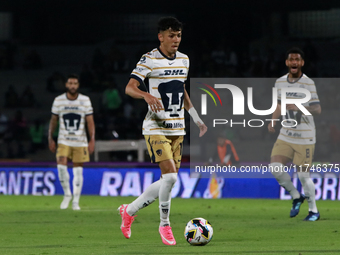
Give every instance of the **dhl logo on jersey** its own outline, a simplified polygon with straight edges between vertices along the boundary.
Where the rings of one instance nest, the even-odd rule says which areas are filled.
[[[293,97],[293,96],[297,97],[298,95],[298,93],[287,92],[286,95],[288,97]]]
[[[184,69],[179,69],[177,70],[164,70],[164,72],[159,75],[161,76],[176,75],[176,76],[179,75],[183,76],[187,74],[182,70]]]

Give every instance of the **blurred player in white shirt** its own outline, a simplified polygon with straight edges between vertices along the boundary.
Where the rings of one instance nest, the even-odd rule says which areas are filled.
[[[273,148],[271,155],[271,163],[272,173],[277,180],[279,184],[289,192],[293,199],[293,204],[290,213],[290,217],[294,217],[298,215],[302,203],[307,199],[309,208],[309,213],[304,221],[317,221],[320,217],[315,200],[315,186],[310,176],[309,168],[312,164],[316,139],[313,115],[319,115],[321,112],[321,108],[314,81],[301,72],[304,64],[304,54],[302,50],[298,48],[292,48],[286,52],[286,64],[289,73],[281,77],[276,81],[275,85],[278,89],[278,105],[271,119],[278,119],[281,115],[281,88],[286,87],[304,88],[310,91],[311,95],[311,100],[303,105],[312,115],[304,115],[295,104],[291,104],[286,107],[287,112],[286,116],[282,116],[286,121],[285,123],[297,124],[296,126],[288,127],[282,127],[278,138]],[[289,162],[293,162],[296,166],[298,170],[298,176],[302,185],[305,195],[299,193],[292,183],[290,175],[283,171],[283,166]],[[304,98],[304,93],[287,93],[286,98]],[[275,123],[269,123],[268,128],[269,132],[274,133],[275,131],[274,127]],[[295,121],[289,121],[290,119]]]
[[[158,163],[161,171],[161,179],[150,185],[143,194],[130,204],[124,204],[119,207],[119,211],[122,218],[121,231],[126,238],[130,238],[131,234],[131,225],[137,211],[147,206],[159,198],[160,225],[159,230],[163,243],[167,245],[176,245],[170,225],[169,219],[171,199],[171,190],[177,179],[177,175],[181,161],[183,145],[183,137],[185,133],[184,109],[187,110],[200,130],[200,137],[204,135],[207,130],[207,128],[196,112],[185,89],[185,84],[189,69],[189,60],[188,56],[178,51],[182,36],[182,24],[176,19],[172,17],[164,17],[158,23],[158,38],[160,42],[160,46],[145,54],[144,54],[131,74],[130,79],[126,87],[126,94],[137,99],[144,99],[148,106],[148,111],[143,124],[143,134],[145,138],[152,163]],[[138,87],[143,84],[147,77],[149,81],[149,85],[146,92],[142,91]]]
[[[59,209],[66,209],[72,199],[72,194],[70,189],[69,174],[67,168],[67,164],[68,158],[72,160],[73,164],[73,193],[72,210],[80,210],[79,201],[83,184],[83,162],[89,162],[89,154],[93,154],[95,142],[95,127],[93,117],[93,109],[89,97],[83,95],[78,92],[79,84],[79,79],[77,75],[69,75],[67,79],[66,86],[67,92],[55,98],[52,107],[52,114],[49,127],[48,136],[49,148],[54,154],[57,150],[56,156],[59,180],[64,192],[64,197]],[[59,121],[58,145],[55,144],[52,135]],[[90,138],[88,143],[85,127],[86,122]]]

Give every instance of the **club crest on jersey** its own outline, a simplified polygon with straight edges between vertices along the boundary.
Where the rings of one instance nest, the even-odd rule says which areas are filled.
[[[176,70],[164,70],[164,72],[159,75],[161,76],[176,75],[186,75],[186,73],[184,73],[183,69],[180,69]]]

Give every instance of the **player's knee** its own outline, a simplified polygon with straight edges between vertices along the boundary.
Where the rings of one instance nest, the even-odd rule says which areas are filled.
[[[67,157],[61,156],[59,157],[57,157],[57,164],[67,165]]]
[[[63,182],[63,181],[68,182],[69,180],[69,174],[67,168],[67,167],[68,166],[59,164],[57,165],[58,171],[58,176],[60,181]]]
[[[170,173],[166,174],[163,174],[162,176],[163,180],[171,184],[175,184],[177,180],[177,173]]]
[[[275,178],[276,178],[280,177],[283,173],[283,169],[284,165],[281,163],[278,162],[274,162],[269,164],[269,169],[271,173],[272,173]]]
[[[172,173],[177,173],[176,171],[176,167],[174,162],[172,159],[170,160],[161,161],[159,164],[160,170],[161,168],[162,175]]]

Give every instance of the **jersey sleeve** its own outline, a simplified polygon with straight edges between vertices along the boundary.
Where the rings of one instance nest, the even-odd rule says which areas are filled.
[[[281,101],[281,87],[278,82],[279,81],[276,81],[274,87],[277,88],[277,97],[278,101]]]
[[[320,104],[320,103],[317,92],[316,87],[314,83],[308,86],[307,85],[307,89],[310,91],[311,95],[311,98],[309,102],[308,101],[309,106],[315,104]]]
[[[151,54],[148,53],[143,55],[137,64],[135,69],[132,72],[130,76],[130,78],[133,78],[139,81],[140,84],[142,84],[146,77],[150,76],[150,75],[153,69],[153,63],[152,59]]]
[[[189,72],[190,62],[188,57],[187,62],[185,62],[185,65],[187,69],[187,80],[189,76]]]
[[[57,115],[59,115],[59,107],[57,105],[57,101],[55,98],[52,105],[51,113],[52,111],[52,114]]]
[[[93,108],[91,102],[92,101],[88,98],[87,98],[88,100],[86,102],[85,114],[86,116],[88,115],[92,115],[93,113]]]

